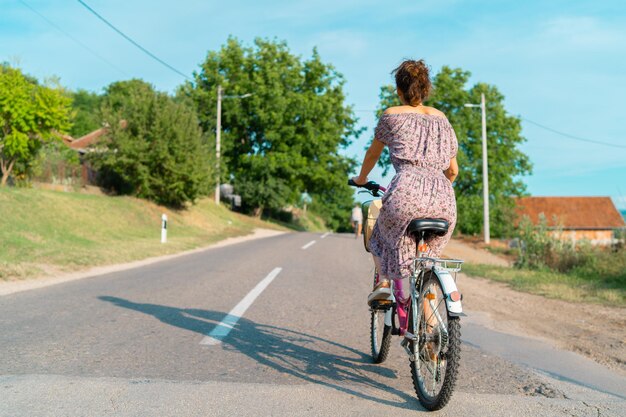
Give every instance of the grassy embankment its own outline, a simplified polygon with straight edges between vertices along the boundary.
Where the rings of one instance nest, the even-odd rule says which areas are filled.
[[[0,192],[0,280],[12,280],[81,269],[92,266],[119,263],[201,247],[228,237],[246,235],[258,227],[280,229],[284,227],[232,212],[223,207],[217,207],[207,198],[187,210],[174,211],[143,200],[130,197],[113,197],[92,194],[25,189],[2,188]],[[168,243],[160,244],[160,222],[162,212],[168,214]]]
[[[291,216],[291,221],[289,222],[273,219],[271,220],[272,222],[297,231],[320,232],[325,232],[329,230],[322,218],[316,214],[310,211],[304,212],[300,209],[296,208],[290,208]]]
[[[544,268],[540,269],[521,269],[513,267],[503,267],[480,264],[467,264],[463,265],[463,271],[471,276],[482,277],[505,283],[516,290],[572,302],[583,302],[626,307],[626,249],[618,252],[599,251],[592,265],[588,265],[563,273]]]

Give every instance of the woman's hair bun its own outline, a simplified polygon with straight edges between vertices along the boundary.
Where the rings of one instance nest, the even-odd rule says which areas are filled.
[[[431,89],[431,83],[429,73],[429,69],[423,59],[418,60],[406,60],[399,65],[392,73],[395,74],[396,84],[404,99],[409,105],[416,106],[420,104],[427,99]]]

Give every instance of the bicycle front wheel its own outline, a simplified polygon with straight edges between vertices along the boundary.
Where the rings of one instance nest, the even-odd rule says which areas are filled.
[[[411,342],[411,349],[414,354],[410,363],[413,382],[417,396],[421,404],[428,410],[438,410],[444,407],[450,399],[456,383],[460,358],[460,323],[459,318],[449,316],[444,294],[439,281],[433,272],[429,271],[425,274],[420,296],[412,303],[409,318],[409,331],[418,336],[418,342]]]

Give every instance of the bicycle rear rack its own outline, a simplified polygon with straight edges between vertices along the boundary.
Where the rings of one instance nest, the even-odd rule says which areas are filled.
[[[426,267],[437,268],[445,269],[450,272],[460,272],[461,267],[464,262],[463,260],[455,259],[438,258],[426,257],[416,257],[413,261],[413,266],[415,270],[420,264]]]

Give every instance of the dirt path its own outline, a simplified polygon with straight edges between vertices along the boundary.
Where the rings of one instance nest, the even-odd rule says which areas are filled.
[[[539,296],[516,291],[503,284],[479,278],[474,278],[461,274],[458,284],[464,296],[464,308],[471,312],[483,312],[487,314],[486,325],[496,330],[545,339],[565,349],[585,355],[606,366],[626,375],[626,309],[593,304],[575,303],[549,299]],[[450,257],[458,257],[472,263],[484,263],[506,266],[507,262],[488,252],[471,247],[459,241],[451,241],[445,253]]]
[[[461,259],[468,263],[483,264],[487,264],[501,266],[509,266],[509,262],[502,258],[485,250],[479,249],[459,240],[452,239],[448,244],[445,250],[445,255],[452,258]]]

